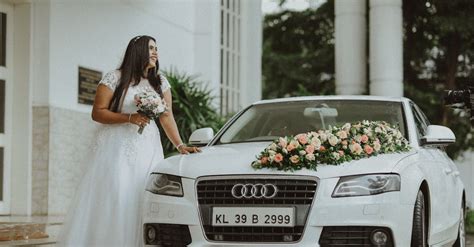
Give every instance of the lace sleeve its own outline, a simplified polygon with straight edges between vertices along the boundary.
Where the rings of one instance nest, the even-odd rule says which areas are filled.
[[[165,76],[161,75],[160,74],[162,84],[161,87],[163,93],[170,89],[171,87],[169,83],[169,82]]]
[[[117,71],[113,70],[105,74],[105,75],[99,83],[99,85],[102,84],[106,86],[112,90],[113,91],[114,91],[117,85],[119,80],[118,79]]]

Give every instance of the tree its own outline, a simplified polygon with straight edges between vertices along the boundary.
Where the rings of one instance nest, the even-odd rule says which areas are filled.
[[[286,10],[282,12],[265,16],[264,22],[263,61],[263,98],[269,98],[321,94],[334,94],[335,90],[334,77],[334,1],[329,1],[316,10],[310,9],[300,12]]]
[[[465,111],[453,111],[443,105],[443,90],[453,90],[467,88],[468,85],[473,85],[473,66],[472,61],[474,53],[474,18],[472,14],[474,10],[474,2],[469,0],[459,0],[445,1],[441,0],[419,1],[403,0],[404,35],[404,65],[405,95],[415,101],[427,114],[433,124],[439,124],[448,126],[455,132],[457,139],[456,143],[448,147],[448,152],[453,159],[463,151],[474,147],[473,131],[470,126],[469,120]]]

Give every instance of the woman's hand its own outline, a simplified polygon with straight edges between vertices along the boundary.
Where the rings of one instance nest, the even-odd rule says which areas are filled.
[[[140,127],[143,126],[147,126],[145,125],[149,124],[150,119],[144,115],[139,113],[134,113],[136,114],[131,114],[129,117],[130,123],[137,125]]]
[[[178,145],[177,149],[180,154],[185,154],[201,152],[201,149],[197,147],[189,147],[184,144],[180,145]]]

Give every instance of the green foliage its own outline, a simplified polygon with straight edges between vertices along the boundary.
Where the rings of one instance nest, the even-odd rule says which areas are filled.
[[[280,13],[265,16],[263,36],[263,98],[270,98],[296,96],[335,94],[334,75],[334,1],[328,1],[316,10],[310,9],[300,12],[287,10]]]
[[[473,234],[474,232],[474,211],[470,210],[469,210],[466,215],[465,224],[466,229],[466,233]]]
[[[452,110],[444,106],[442,98],[444,90],[462,89],[473,83],[474,77],[472,61],[474,57],[474,14],[474,2],[470,0],[463,0],[445,1],[441,0],[419,1],[403,0],[404,34],[404,79],[405,95],[415,101],[423,110],[433,124],[444,125],[452,129],[456,135],[457,140],[455,144],[448,147],[447,152],[454,159],[464,151],[474,147],[473,131],[470,126],[469,118],[466,111]]]
[[[178,130],[184,142],[187,142],[192,132],[197,129],[205,127],[211,127],[215,132],[221,128],[225,122],[225,119],[220,116],[212,103],[213,99],[211,95],[211,91],[205,87],[203,82],[199,81],[195,76],[190,76],[175,70],[170,70],[163,73],[168,80],[171,86],[172,99],[173,103],[173,114],[177,124]],[[176,153],[175,148],[166,136],[160,124],[159,126],[165,157]]]

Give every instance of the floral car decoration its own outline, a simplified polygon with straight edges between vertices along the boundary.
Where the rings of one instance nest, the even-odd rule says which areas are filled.
[[[361,122],[351,123],[347,123],[339,127],[337,126],[331,127],[327,130],[321,130],[299,134],[295,136],[285,136],[275,140],[257,156],[257,160],[251,164],[254,169],[271,168],[288,171],[299,170],[303,168],[315,170],[317,169],[318,164],[337,165],[341,163],[386,153],[406,152],[410,149],[407,141],[397,127],[383,121],[369,121],[365,120]]]

